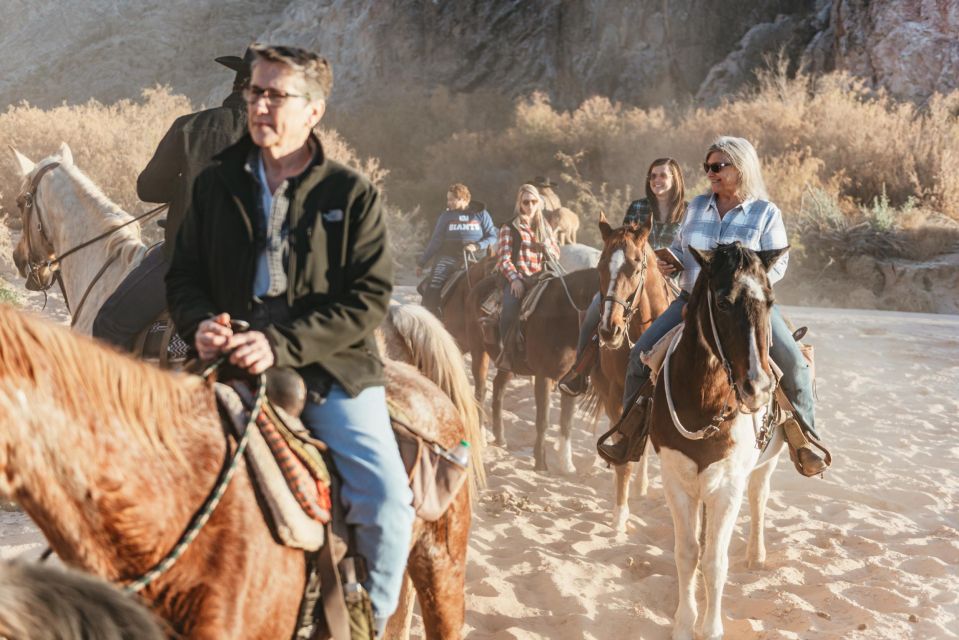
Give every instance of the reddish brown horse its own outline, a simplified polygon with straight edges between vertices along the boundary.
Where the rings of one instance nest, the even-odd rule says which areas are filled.
[[[125,583],[145,573],[173,547],[219,478],[228,445],[210,387],[198,378],[166,373],[108,350],[88,339],[0,304],[0,493],[13,497],[43,531],[54,551],[66,562],[117,583]],[[208,523],[174,565],[140,593],[156,612],[181,636],[193,638],[291,638],[303,590],[305,569],[303,552],[276,544],[259,507],[243,461]],[[416,522],[408,570],[419,596],[428,638],[459,638],[464,617],[465,558],[471,513],[468,490],[463,490],[438,523]],[[411,366],[387,360],[388,396],[418,427],[432,432],[447,445],[463,438],[479,443],[477,423],[469,424],[443,392]],[[393,619],[409,617],[404,607]],[[458,352],[453,360],[463,370]]]
[[[599,291],[603,298],[602,314],[599,326],[600,349],[599,356],[591,374],[591,381],[610,420],[615,421],[620,418],[623,408],[624,383],[631,347],[647,327],[668,307],[674,297],[657,267],[655,254],[647,242],[651,229],[651,217],[644,226],[629,225],[613,230],[602,213],[598,224],[604,243],[598,267],[599,275]],[[628,499],[633,463],[616,466],[616,504],[613,516],[613,527],[620,532],[624,530],[629,514]],[[648,455],[644,455],[640,464],[640,493],[645,496],[648,486]]]
[[[525,361],[514,361],[512,372],[499,370],[494,377],[492,403],[492,428],[496,443],[501,446],[507,446],[502,417],[502,403],[507,383],[515,375],[534,375],[534,392],[536,404],[536,440],[534,446],[535,469],[544,471],[548,469],[546,458],[545,436],[549,425],[550,393],[555,387],[556,382],[575,362],[580,310],[585,310],[596,288],[597,274],[596,269],[584,269],[550,281],[525,327]],[[500,276],[491,276],[475,287],[469,294],[466,307],[472,323],[470,327],[471,349],[476,397],[482,402],[486,392],[486,375],[490,356],[498,357],[498,345],[485,343],[478,319],[483,315],[480,306],[491,290],[502,285]],[[560,463],[564,473],[574,472],[570,438],[572,419],[575,407],[575,399],[562,394],[560,410]]]

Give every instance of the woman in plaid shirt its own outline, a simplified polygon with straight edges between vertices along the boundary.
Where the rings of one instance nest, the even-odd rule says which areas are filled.
[[[747,248],[758,251],[780,249],[789,245],[780,210],[768,198],[757,154],[752,144],[742,138],[721,136],[708,148],[704,165],[711,187],[711,192],[694,198],[687,209],[686,216],[669,249],[683,262],[684,269],[679,276],[681,294],[640,337],[632,349],[625,382],[624,413],[618,425],[626,437],[614,444],[602,444],[603,452],[624,460],[629,438],[645,420],[643,414],[650,403],[637,403],[650,377],[650,369],[640,360],[640,354],[650,350],[657,341],[682,321],[682,312],[700,270],[699,262],[684,248],[691,246],[701,250],[713,250],[717,244],[738,241]],[[769,353],[783,371],[782,388],[796,410],[795,418],[805,432],[816,438],[811,371],[778,308],[774,304],[771,315],[773,344]],[[828,466],[812,449],[803,447],[798,453],[805,475],[815,475]],[[788,252],[769,271],[769,280],[772,285],[784,276],[788,263]],[[666,276],[673,275],[675,268],[657,259],[659,270]]]
[[[524,184],[519,189],[514,210],[514,218],[501,227],[499,234],[496,269],[506,279],[500,320],[501,354],[496,366],[509,371],[513,329],[520,312],[522,300],[537,275],[543,271],[548,261],[559,259],[559,249],[551,229],[542,214],[544,202],[536,187],[530,184]]]

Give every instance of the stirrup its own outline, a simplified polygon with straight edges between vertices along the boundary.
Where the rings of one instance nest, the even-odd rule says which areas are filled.
[[[576,373],[575,369],[570,369],[557,384],[560,391],[566,395],[573,397],[579,396],[586,392],[588,388],[588,375]]]
[[[597,453],[603,460],[612,465],[621,465],[631,462],[639,461],[644,453],[649,434],[649,411],[651,404],[651,398],[644,396],[639,396],[618,421],[606,432],[600,436],[596,443]],[[620,429],[638,412],[640,423],[627,434]],[[621,440],[608,445],[607,440],[617,433],[621,434]]]
[[[819,440],[805,432],[794,417],[790,417],[783,424],[784,433],[788,442],[790,458],[798,472],[802,475],[809,477],[821,474],[832,465],[832,455]],[[819,454],[813,447],[818,448],[823,455]]]

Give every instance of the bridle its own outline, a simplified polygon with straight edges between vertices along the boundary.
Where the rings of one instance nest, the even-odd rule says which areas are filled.
[[[625,328],[624,336],[630,349],[634,346],[634,342],[630,338],[629,334],[631,319],[637,309],[636,305],[645,284],[648,265],[648,260],[647,253],[644,246],[640,267],[640,276],[639,281],[632,295],[625,299],[609,294],[603,297],[602,302],[604,303],[608,302],[619,305],[623,307],[623,316]]]
[[[31,244],[31,217],[35,213],[36,221],[36,228],[43,242],[50,247],[54,247],[44,227],[43,218],[37,199],[38,188],[43,177],[48,173],[61,166],[59,162],[53,162],[40,168],[31,179],[30,188],[17,198],[17,204],[24,222],[23,227],[27,253],[28,281],[32,278],[44,295],[44,308],[46,304],[46,293],[56,283],[59,287],[67,307],[72,317],[71,326],[76,325],[80,312],[92,290],[102,276],[118,257],[118,253],[110,256],[91,281],[84,292],[76,309],[71,309],[59,266],[65,258],[108,237],[122,228],[158,213],[169,205],[163,204],[87,240],[59,255],[41,260],[35,260],[33,248]],[[45,268],[52,271],[54,275],[47,284],[43,284],[40,277],[40,271]]]
[[[758,412],[744,411],[742,397],[738,386],[735,382],[731,365],[723,349],[721,339],[716,325],[713,308],[714,304],[712,289],[707,286],[707,305],[711,329],[718,358],[725,372],[730,389],[725,398],[722,410],[712,418],[710,424],[697,431],[690,431],[683,426],[676,412],[671,392],[670,375],[670,363],[671,357],[681,339],[683,332],[677,332],[673,338],[666,355],[663,366],[664,385],[669,414],[674,425],[681,435],[690,440],[703,440],[717,435],[720,430],[720,425],[737,413],[752,413],[754,417],[754,427],[757,439],[757,447],[761,448],[760,440],[764,446],[772,419],[775,393],[771,392],[769,404],[762,426],[758,425],[755,418]],[[737,405],[734,409],[730,401],[734,395]],[[771,329],[767,333],[769,342],[771,342]]]

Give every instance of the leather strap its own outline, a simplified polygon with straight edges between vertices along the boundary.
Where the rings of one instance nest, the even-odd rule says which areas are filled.
[[[351,640],[351,635],[349,617],[346,607],[343,588],[333,555],[334,534],[330,523],[325,525],[326,542],[320,550],[317,560],[317,567],[321,580],[323,609],[327,628],[333,640]]]

